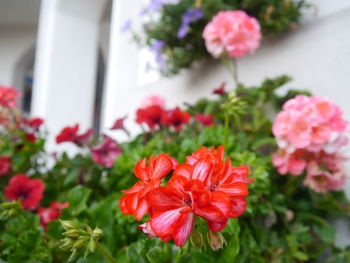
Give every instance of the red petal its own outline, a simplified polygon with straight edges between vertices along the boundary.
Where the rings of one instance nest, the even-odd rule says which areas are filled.
[[[190,179],[192,171],[193,170],[191,165],[187,164],[180,164],[182,165],[178,165],[173,174],[173,176],[182,176],[188,179]]]
[[[203,181],[201,182],[206,182],[207,179],[212,169],[212,165],[210,161],[204,160],[199,160],[194,166],[193,173],[192,171],[191,179],[198,180]]]
[[[180,246],[179,247],[183,246],[186,241],[191,233],[193,228],[194,222],[194,214],[192,213],[188,213],[186,214],[182,214],[180,218],[177,220],[173,236],[176,246]]]
[[[183,208],[177,208],[179,209],[164,211],[166,212],[159,212],[154,214],[150,221],[152,230],[159,236],[173,235],[175,224],[182,214],[181,215],[180,210]]]
[[[195,213],[200,216],[210,221],[213,221],[219,223],[225,223],[226,219],[227,219],[223,214],[217,207],[212,206],[208,206],[206,207],[195,207]]]
[[[126,194],[136,193],[140,191],[144,188],[144,185],[140,185],[142,184],[139,182],[137,182],[134,186],[127,190],[125,190],[121,191]]]
[[[153,168],[153,169],[151,177],[152,179],[156,179],[160,180],[161,179],[170,173],[173,169],[173,163],[169,155],[165,154],[161,154],[155,158],[153,164],[152,162]]]
[[[145,181],[149,179],[149,176],[147,172],[146,158],[144,158],[138,162],[135,166],[134,171],[135,176],[139,178],[140,180]]]
[[[225,192],[226,193],[233,196],[246,196],[248,195],[248,191],[247,184],[239,182],[235,182],[237,183],[224,184],[219,186],[216,190]]]
[[[235,197],[232,197],[230,198],[231,202],[231,210],[229,215],[231,218],[235,218],[238,217],[243,214],[246,208],[246,201],[245,197],[239,196]]]
[[[175,192],[172,188],[168,187],[160,187],[158,188],[153,190],[151,194],[151,201],[150,201],[152,209],[155,212],[161,212],[169,210],[178,209],[176,208],[182,207],[182,197]]]
[[[215,232],[219,232],[226,227],[228,220],[227,218],[226,221],[227,222],[220,224],[222,223],[217,223],[212,221],[208,221],[207,225],[210,230]]]
[[[139,200],[137,209],[134,211],[134,215],[136,219],[138,221],[142,219],[142,218],[149,208],[150,205],[148,201],[147,202],[148,197],[147,199],[146,197]]]

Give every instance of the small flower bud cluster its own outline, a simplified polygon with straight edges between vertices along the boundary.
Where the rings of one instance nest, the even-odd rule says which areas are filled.
[[[76,223],[72,221],[66,220],[65,221],[61,220],[61,224],[65,231],[63,234],[65,238],[61,240],[62,243],[61,248],[65,250],[71,250],[71,255],[69,261],[73,260],[79,255],[83,254],[85,258],[89,253],[94,252],[97,245],[98,240],[103,236],[103,232],[100,228],[96,227],[93,231],[90,226],[86,226],[86,230],[80,229]]]

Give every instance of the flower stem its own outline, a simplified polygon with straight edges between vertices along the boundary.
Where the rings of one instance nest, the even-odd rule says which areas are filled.
[[[117,261],[102,247],[99,242],[96,242],[96,246],[97,248],[104,256],[109,262],[113,263],[117,263]]]
[[[226,148],[227,147],[228,137],[229,121],[229,116],[226,112],[225,116],[224,131],[224,139],[223,144]]]
[[[233,78],[233,79],[235,83],[237,87],[239,83],[238,78],[238,68],[237,63],[235,58],[232,58],[231,60],[225,56],[222,56],[221,59],[222,62],[225,67]]]

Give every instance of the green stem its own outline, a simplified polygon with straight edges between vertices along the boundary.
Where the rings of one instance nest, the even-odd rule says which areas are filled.
[[[117,263],[117,261],[102,247],[99,242],[96,242],[96,246],[99,251],[103,254],[105,258],[107,258],[109,262],[113,263]]]
[[[225,115],[224,131],[224,139],[223,144],[226,148],[227,147],[228,137],[229,121],[229,117],[227,113]]]
[[[232,63],[232,74],[236,85],[237,87],[239,83],[238,76],[238,71],[237,60],[234,58],[231,59]]]

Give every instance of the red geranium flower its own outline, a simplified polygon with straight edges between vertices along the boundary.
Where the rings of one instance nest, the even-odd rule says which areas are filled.
[[[0,176],[3,176],[9,174],[11,170],[11,157],[9,156],[1,156],[0,159]]]
[[[40,207],[37,212],[37,215],[40,216],[40,225],[46,227],[48,223],[57,219],[61,216],[61,210],[69,207],[69,203],[68,202],[62,203],[53,201],[52,203],[51,201],[50,207],[46,208],[44,207]]]
[[[33,143],[35,143],[36,139],[36,137],[34,133],[27,133],[25,136],[27,140]]]
[[[9,184],[4,190],[5,197],[9,200],[17,200],[21,201],[23,208],[28,210],[35,209],[40,202],[42,198],[45,187],[44,183],[38,179],[32,179],[27,176],[23,174],[16,174],[10,179]]]
[[[136,122],[140,124],[145,123],[146,123],[151,130],[153,130],[157,127],[158,127],[162,124],[162,120],[165,113],[165,112],[163,108],[157,105],[153,105],[145,108],[138,109],[136,113]]]
[[[4,107],[11,108],[17,107],[16,106],[16,99],[19,97],[21,93],[13,88],[14,87],[8,87],[0,86],[0,105]]]
[[[146,162],[146,158],[144,158],[136,164],[134,171],[136,177],[140,179],[133,187],[128,190],[121,191],[126,194],[120,200],[120,205],[121,211],[125,214],[134,215],[137,220],[141,220],[144,215],[149,209],[150,206],[149,199],[150,192],[155,188],[160,187],[161,179],[171,172],[177,164],[176,160],[175,160],[166,154],[160,154],[155,158],[151,154],[149,161],[149,166]]]
[[[79,128],[79,124],[77,124],[71,127],[65,127],[56,138],[56,142],[59,144],[65,142],[71,142],[75,144],[80,147],[86,145],[89,141],[94,130],[90,129],[89,129],[84,133],[80,135],[78,135]]]
[[[190,119],[190,115],[188,112],[182,111],[177,107],[173,110],[167,111],[166,114],[164,114],[163,118],[163,122],[168,125],[172,126],[176,129],[175,130],[179,131],[184,127],[182,126],[188,123]]]
[[[74,142],[75,138],[76,139],[79,128],[79,124],[73,125],[75,126],[69,127],[69,126],[64,128],[56,138],[56,141],[58,144],[64,142]]]
[[[195,117],[196,121],[201,123],[205,126],[212,126],[214,123],[213,116],[209,114],[205,115],[205,114],[196,113]]]
[[[92,156],[92,160],[96,163],[108,168],[113,167],[114,163],[117,158],[122,152],[122,151],[114,140],[107,136],[106,136],[104,141],[100,144],[96,146],[91,149]]]
[[[26,124],[30,127],[36,131],[39,130],[39,129],[44,122],[44,120],[40,118],[35,118],[27,120]]]
[[[223,82],[220,86],[213,91],[213,94],[224,95],[228,93],[225,91],[226,82]]]
[[[185,242],[188,238],[192,231],[195,214],[216,223],[222,224],[226,222],[226,216],[213,202],[214,199],[220,202],[220,206],[225,207],[228,211],[229,203],[229,199],[218,192],[211,192],[205,189],[205,185],[199,180],[188,180],[186,177],[178,176],[170,179],[166,187],[159,187],[152,192],[151,199],[151,205],[153,213],[150,223],[152,230],[165,241],[172,239],[174,239],[176,246],[183,246]],[[217,194],[222,195],[218,198],[214,197]]]

